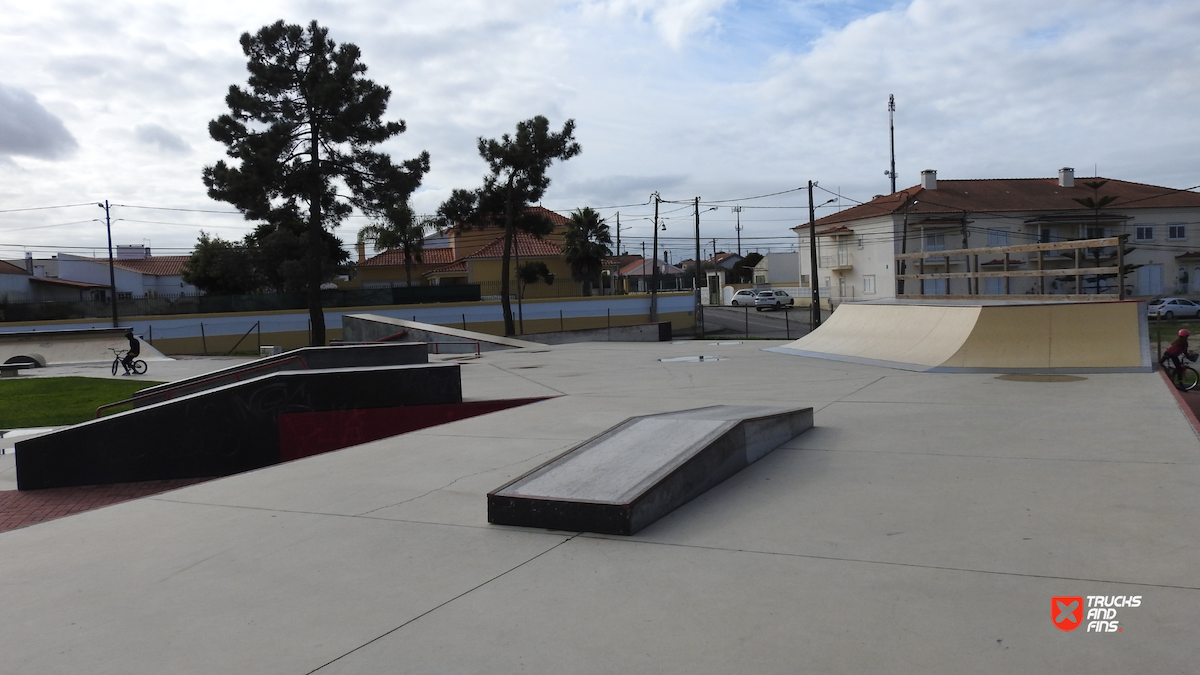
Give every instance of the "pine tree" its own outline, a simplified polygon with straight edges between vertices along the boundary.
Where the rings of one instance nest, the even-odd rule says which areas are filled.
[[[501,296],[506,335],[516,334],[510,300],[512,252],[516,231],[520,229],[539,237],[549,233],[552,225],[545,219],[529,212],[529,207],[540,200],[551,182],[546,173],[554,160],[564,161],[580,153],[582,149],[573,136],[575,121],[569,118],[559,133],[550,132],[548,120],[541,115],[517,124],[515,137],[505,133],[499,140],[478,138],[478,151],[489,167],[490,174],[485,176],[483,186],[475,190],[454,190],[451,196],[439,209],[439,215],[463,227],[483,226],[502,222],[504,227],[504,244],[502,258]]]
[[[302,257],[283,266],[302,277],[308,297],[313,346],[325,344],[325,326],[319,288],[336,261],[329,259],[329,232],[353,211],[352,204],[365,205],[375,200],[382,185],[392,194],[400,186],[415,188],[430,165],[427,152],[399,166],[371,148],[406,130],[403,121],[382,121],[391,90],[364,77],[367,67],[360,62],[360,50],[353,44],[336,45],[315,20],[306,27],[278,22],[260,29],[256,34],[244,33],[240,40],[249,73],[247,89],[232,85],[225,100],[231,111],[209,123],[210,136],[225,145],[236,167],[222,160],[204,170],[203,179],[211,198],[233,204],[250,220],[263,221],[275,231],[290,232],[297,223],[303,223]],[[339,197],[339,186],[349,189],[353,202]]]

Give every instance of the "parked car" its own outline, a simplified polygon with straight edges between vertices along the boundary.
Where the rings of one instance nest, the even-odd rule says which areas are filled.
[[[1169,320],[1175,318],[1194,318],[1200,315],[1200,305],[1185,298],[1168,297],[1152,302],[1148,305],[1148,316],[1155,319],[1161,314],[1162,318]]]
[[[785,306],[790,306],[794,305],[794,298],[790,296],[785,292],[780,290],[768,290],[759,292],[755,299],[755,306],[757,311],[761,311],[764,309],[779,309]]]
[[[743,289],[737,291],[733,296],[731,302],[731,306],[751,306],[755,304],[755,299],[760,291],[751,289]]]

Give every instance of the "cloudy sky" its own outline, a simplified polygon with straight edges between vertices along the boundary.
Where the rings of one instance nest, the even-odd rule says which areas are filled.
[[[563,213],[588,204],[621,219],[623,247],[636,253],[651,233],[649,195],[721,204],[701,217],[706,249],[735,250],[733,205],[741,203],[742,250],[784,250],[794,243],[788,228],[808,218],[803,190],[758,200],[750,197],[793,190],[811,180],[843,196],[842,208],[890,191],[887,99],[895,94],[898,188],[918,183],[920,169],[938,169],[939,178],[1051,177],[1060,169],[1180,188],[1200,185],[1200,5],[1192,0],[776,0],[465,0],[366,2],[259,0],[252,2],[0,0],[0,257],[104,249],[105,233],[96,201],[112,202],[114,244],[148,244],[159,254],[188,253],[201,229],[228,239],[239,239],[250,226],[224,204],[208,199],[200,178],[203,167],[223,158],[223,146],[208,138],[207,122],[226,111],[224,93],[247,78],[238,36],[280,19],[301,25],[316,18],[336,41],[358,44],[370,77],[393,91],[387,117],[406,121],[409,130],[382,148],[401,160],[429,150],[433,168],[414,200],[418,212],[432,212],[452,189],[476,187],[486,168],[475,149],[477,137],[496,137],[533,115],[546,115],[556,127],[573,117],[583,154],[555,168],[544,206]],[[664,203],[667,230],[661,233],[673,260],[690,257],[691,209]],[[348,243],[366,220],[352,217],[337,232]]]

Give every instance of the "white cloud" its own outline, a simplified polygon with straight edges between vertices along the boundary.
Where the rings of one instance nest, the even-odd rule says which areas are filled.
[[[137,141],[145,145],[155,146],[161,151],[171,153],[187,153],[191,151],[191,147],[177,134],[157,124],[147,123],[137,125],[134,129],[134,135]]]
[[[72,154],[79,145],[61,120],[43,107],[29,91],[0,84],[0,156],[22,156],[48,160],[62,159]]]
[[[680,49],[687,38],[693,35],[703,33],[717,27],[719,22],[715,16],[720,10],[732,4],[733,0],[600,0],[586,1],[582,3],[585,13],[619,19],[633,17],[640,21],[650,19],[662,39],[674,49]]]

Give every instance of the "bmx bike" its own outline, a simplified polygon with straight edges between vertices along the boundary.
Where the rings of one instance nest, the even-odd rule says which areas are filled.
[[[128,368],[124,366],[123,359],[128,350],[118,350],[114,348],[109,348],[114,354],[114,360],[112,364],[111,371],[112,375],[116,375],[119,368],[124,368],[126,374],[134,373],[139,375],[147,373],[148,368],[146,362],[139,359],[135,359]]]
[[[1190,366],[1188,362],[1195,362],[1199,357],[1196,352],[1189,352],[1181,356],[1181,367],[1178,373],[1172,364],[1168,360],[1162,364],[1165,372],[1178,389],[1184,391],[1189,391],[1195,388],[1200,382],[1200,373]]]

